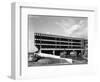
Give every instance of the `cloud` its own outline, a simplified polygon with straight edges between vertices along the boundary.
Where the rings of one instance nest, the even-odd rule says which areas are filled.
[[[71,36],[76,37],[83,38],[87,38],[88,36],[88,29],[87,20],[86,19],[84,20],[80,20],[79,24],[78,25],[79,28],[78,28],[72,32]],[[72,26],[72,28],[73,28],[73,27]]]
[[[66,20],[62,20],[58,22],[55,23],[58,25],[61,29],[62,27],[62,29],[64,32],[66,36],[73,37],[86,38],[87,38],[87,19],[82,19],[77,22],[76,21],[75,19],[70,19],[72,18],[68,19],[66,22]]]

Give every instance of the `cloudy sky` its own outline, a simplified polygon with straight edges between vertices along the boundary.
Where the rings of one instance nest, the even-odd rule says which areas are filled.
[[[88,24],[87,23],[88,19],[85,17],[64,17],[58,16],[60,17],[56,16],[36,16],[32,15],[34,16],[29,16],[29,33],[33,33],[35,32],[53,34],[59,35],[72,37],[87,38],[87,33],[88,29],[87,28]]]
[[[88,35],[87,37],[88,33],[87,35],[88,29],[88,18],[86,17],[74,17],[64,16],[66,17],[62,16],[43,16],[29,15],[28,17],[29,23],[28,21],[29,25],[28,23],[29,27],[29,40],[31,41],[33,40],[34,32],[43,33],[52,34],[65,36],[70,37],[74,37],[83,38],[87,39]]]

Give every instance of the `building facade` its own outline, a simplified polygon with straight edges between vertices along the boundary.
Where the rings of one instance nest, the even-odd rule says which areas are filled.
[[[85,51],[85,45],[87,45],[87,39],[79,38],[72,37],[68,37],[56,35],[48,34],[38,33],[34,33],[35,37],[34,35],[35,42],[34,40],[35,43],[34,43],[36,47],[37,47],[40,52],[54,55],[58,55],[58,57],[61,53],[62,52],[64,51],[68,53],[65,55],[71,55],[69,54],[73,51],[76,51],[77,53],[77,55],[75,56],[82,55],[83,55]]]

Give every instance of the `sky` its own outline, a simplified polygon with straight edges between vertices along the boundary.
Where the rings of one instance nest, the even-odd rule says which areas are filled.
[[[42,33],[51,34],[64,36],[69,37],[85,38],[86,40],[88,37],[88,18],[86,17],[79,17],[63,16],[49,16],[43,15],[45,16],[41,15],[29,15],[28,18],[28,24],[29,28],[28,26],[29,32],[29,41],[31,44],[34,40],[33,41],[34,36],[34,32]]]
[[[88,26],[87,21],[88,23],[88,18],[86,17],[69,17],[65,16],[67,17],[58,16],[60,17],[56,16],[36,16],[32,15],[30,16],[29,17],[29,33],[40,32],[38,33],[43,33],[52,34],[65,36],[72,37],[87,38],[87,34],[88,28],[87,28]]]

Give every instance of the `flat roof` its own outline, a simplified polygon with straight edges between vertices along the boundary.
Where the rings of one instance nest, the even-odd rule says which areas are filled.
[[[88,39],[83,38],[71,37],[64,36],[51,34],[39,33],[33,33],[37,35],[39,34],[40,35],[52,37],[60,38],[73,39],[80,40],[84,40],[88,41]]]

